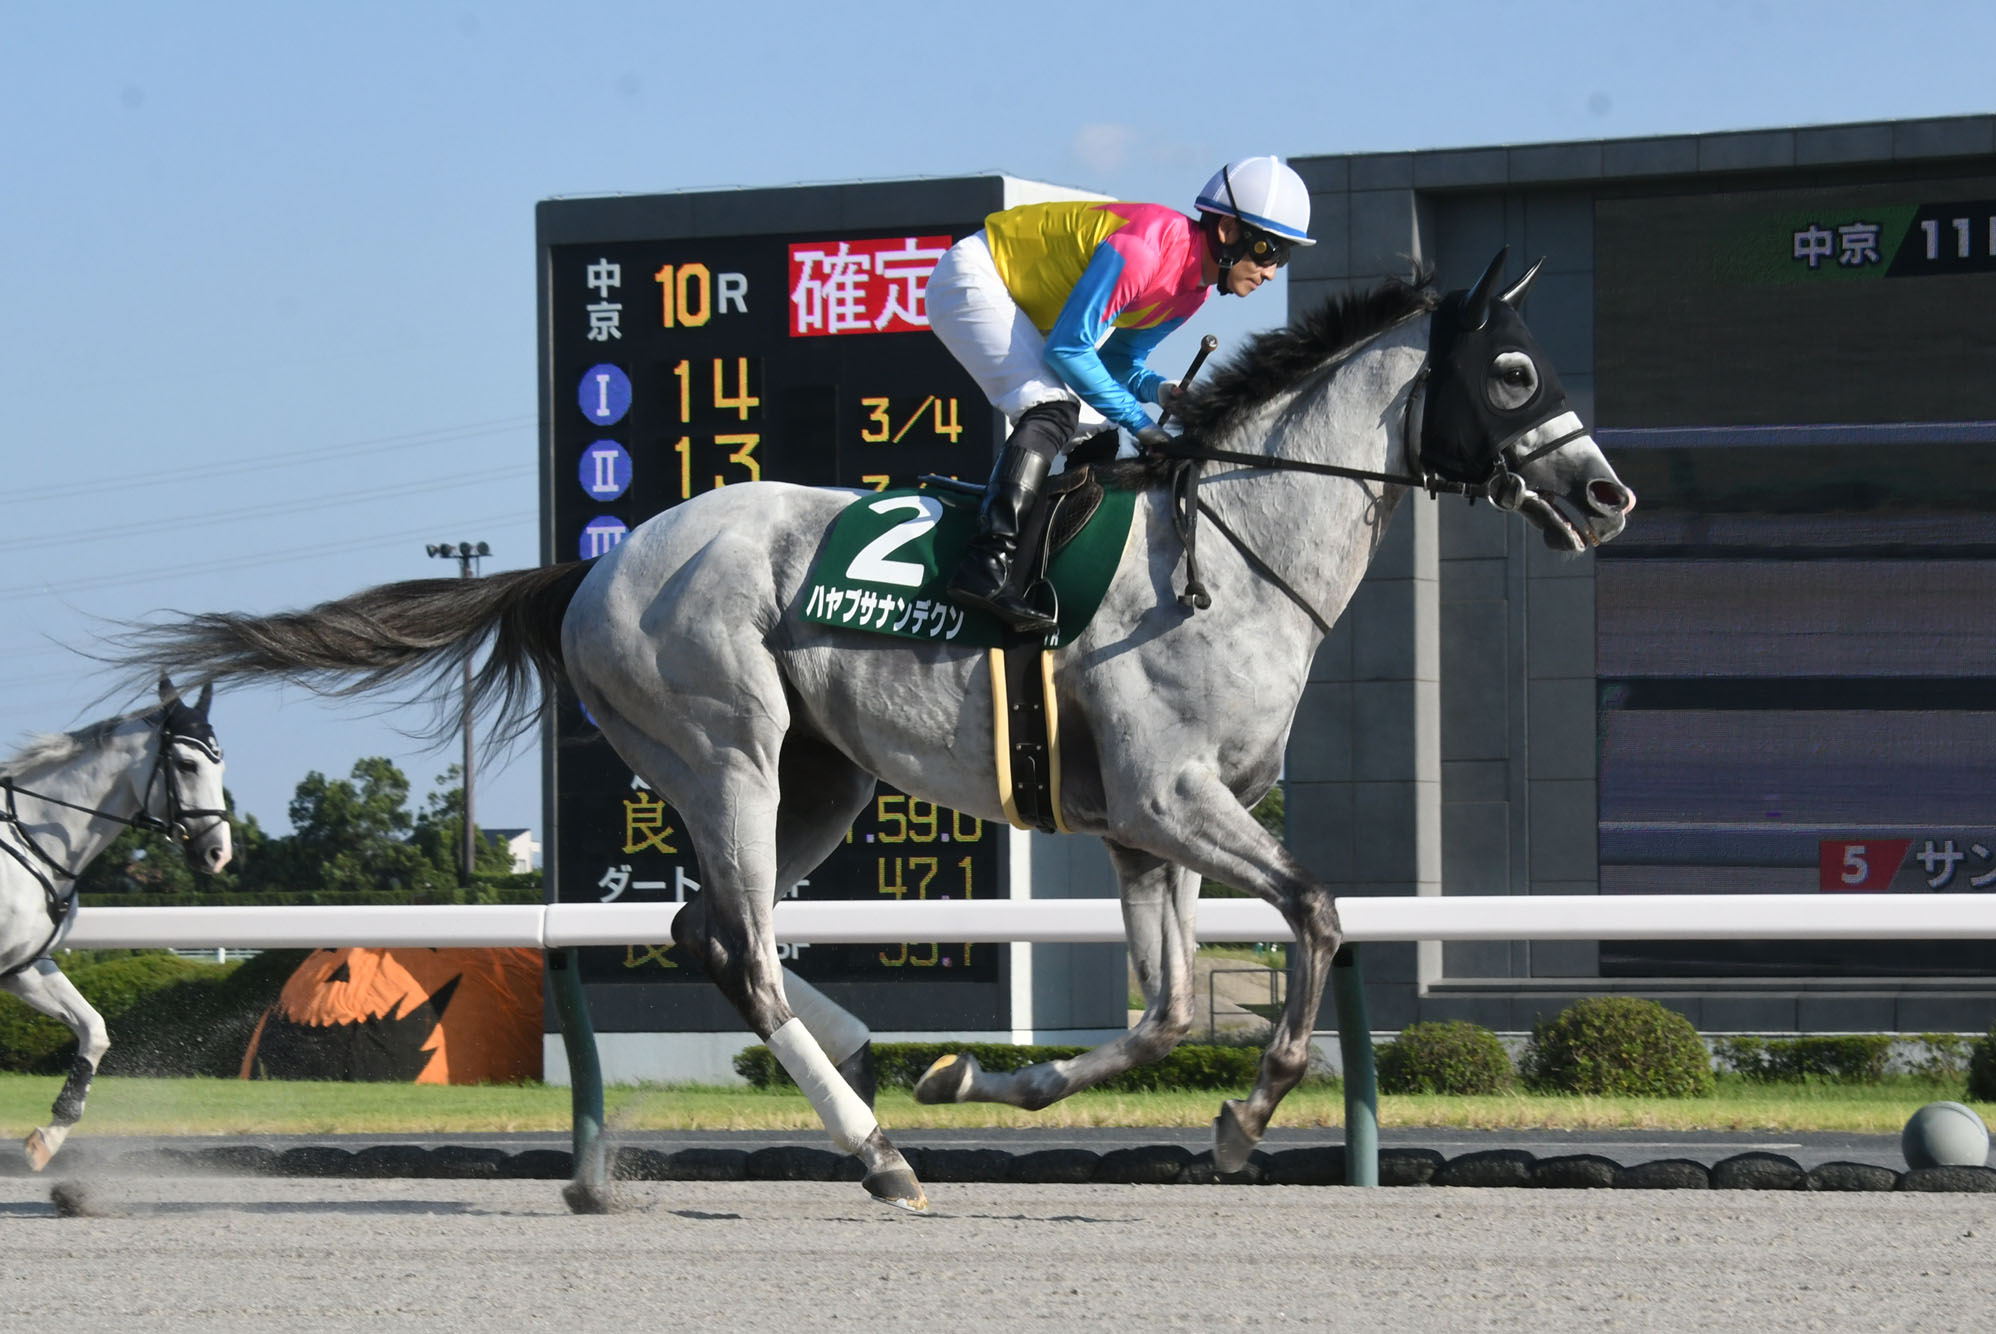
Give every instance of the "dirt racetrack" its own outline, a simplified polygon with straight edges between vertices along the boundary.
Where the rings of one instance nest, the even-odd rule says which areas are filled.
[[[1089,1325],[1094,1330],[1303,1326],[1430,1333],[1438,1329],[1987,1329],[1991,1307],[1996,1195],[948,1184],[934,1189],[935,1217],[907,1217],[871,1203],[852,1183],[684,1182],[626,1185],[624,1213],[571,1216],[552,1182],[105,1177],[80,1181],[83,1216],[58,1216],[46,1178],[0,1180],[0,1325],[17,1330],[252,1328],[302,1330],[518,1328],[1000,1329]]]

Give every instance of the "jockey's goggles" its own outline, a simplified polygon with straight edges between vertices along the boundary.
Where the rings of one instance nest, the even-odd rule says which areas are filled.
[[[1274,266],[1278,268],[1286,265],[1293,243],[1267,230],[1250,224],[1243,215],[1233,194],[1229,169],[1223,165],[1221,174],[1224,187],[1237,225],[1241,228],[1242,236],[1238,244],[1237,258],[1246,258],[1258,267]],[[1223,260],[1223,267],[1230,267],[1237,259]]]
[[[1244,242],[1244,258],[1258,266],[1274,266],[1279,268],[1286,265],[1294,247],[1293,243],[1266,231],[1241,223],[1245,231]]]

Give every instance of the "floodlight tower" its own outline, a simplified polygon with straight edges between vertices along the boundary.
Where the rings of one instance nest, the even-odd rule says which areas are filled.
[[[464,665],[462,789],[462,862],[460,874],[460,885],[468,887],[473,884],[476,857],[473,786],[473,662],[468,652]],[[490,554],[489,544],[482,542],[467,542],[427,544],[426,551],[430,557],[454,559],[459,562],[461,579],[476,577],[476,561]]]

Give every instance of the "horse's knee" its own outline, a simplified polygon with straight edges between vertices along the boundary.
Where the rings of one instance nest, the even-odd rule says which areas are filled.
[[[1173,1051],[1189,1030],[1189,1018],[1180,1019],[1167,1011],[1153,1020],[1149,1016],[1129,1032],[1128,1049],[1135,1065],[1150,1064],[1162,1059]]]
[[[1308,1069],[1309,1057],[1308,1040],[1298,1043],[1277,1043],[1265,1050],[1261,1064],[1261,1082],[1285,1092],[1300,1082]]]
[[[675,945],[707,976],[718,981],[729,974],[731,954],[726,945],[711,929],[711,923],[704,901],[696,894],[674,916],[670,929]]]
[[[1299,925],[1307,935],[1311,944],[1328,952],[1334,952],[1343,942],[1342,928],[1333,893],[1328,886],[1312,885],[1296,896],[1296,915]]]

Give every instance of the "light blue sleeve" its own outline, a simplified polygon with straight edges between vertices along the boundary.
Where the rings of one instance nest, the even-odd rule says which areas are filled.
[[[1111,245],[1098,245],[1084,274],[1069,295],[1047,338],[1045,359],[1051,369],[1090,406],[1133,433],[1151,423],[1138,398],[1123,380],[1133,369],[1125,354],[1098,350],[1113,330],[1111,300],[1124,266],[1123,258]],[[1121,357],[1122,376],[1117,376],[1105,362],[1112,355]],[[1150,384],[1150,401],[1155,401],[1155,383]]]
[[[1127,387],[1136,398],[1145,403],[1158,403],[1159,388],[1166,379],[1145,364],[1149,355],[1164,338],[1185,322],[1182,318],[1170,320],[1148,329],[1118,329],[1099,350],[1100,359],[1110,374]]]

